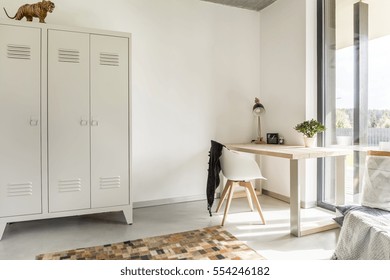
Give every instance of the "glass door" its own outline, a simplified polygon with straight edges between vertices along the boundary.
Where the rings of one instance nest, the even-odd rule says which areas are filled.
[[[358,203],[362,189],[361,182],[366,153],[363,151],[369,146],[378,146],[380,141],[390,141],[390,80],[388,76],[390,65],[390,18],[386,15],[390,14],[390,1],[386,0],[365,1],[351,0],[321,0],[319,4],[320,19],[319,24],[319,52],[321,56],[319,60],[320,83],[319,88],[319,117],[326,125],[327,129],[321,141],[323,146],[341,146],[353,149],[353,154],[347,158],[346,175],[346,204]],[[334,181],[334,162],[330,160],[320,160],[319,165],[320,182],[318,192],[318,204],[326,208],[333,209],[335,204]]]

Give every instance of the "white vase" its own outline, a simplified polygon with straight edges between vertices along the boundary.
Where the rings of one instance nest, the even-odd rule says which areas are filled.
[[[313,147],[315,143],[315,137],[310,137],[304,136],[304,146],[307,147]]]

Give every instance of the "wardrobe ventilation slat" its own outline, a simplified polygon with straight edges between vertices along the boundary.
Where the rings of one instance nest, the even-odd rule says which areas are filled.
[[[100,65],[109,66],[119,66],[119,54],[113,53],[109,53],[101,52],[100,55]]]
[[[114,177],[101,177],[100,180],[100,189],[107,189],[120,188],[121,184],[121,178],[120,176],[116,176]]]
[[[59,62],[70,63],[80,63],[80,51],[71,49],[59,49],[58,52],[58,60]]]
[[[13,184],[9,184],[7,188],[7,195],[8,197],[25,196],[31,196],[33,193],[33,186],[32,182],[29,182],[25,183],[21,183]]]
[[[73,179],[69,180],[60,180],[58,183],[58,188],[59,192],[77,192],[81,191],[81,179]]]
[[[31,48],[30,46],[22,45],[18,45],[10,44],[8,45],[7,46],[7,57],[11,59],[15,59],[30,60],[31,58]]]

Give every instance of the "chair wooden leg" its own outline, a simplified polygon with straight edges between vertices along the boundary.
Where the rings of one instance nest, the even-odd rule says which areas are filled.
[[[245,188],[246,196],[247,196],[248,204],[252,212],[253,210],[254,212],[253,204],[252,200],[251,195],[246,185],[246,182],[239,182],[239,185]]]
[[[252,182],[245,182],[246,187],[251,194],[252,196],[252,198],[257,209],[263,224],[265,225],[266,224],[262,211],[261,207],[256,194],[254,189],[251,183]]]
[[[229,186],[229,193],[227,201],[225,208],[224,214],[223,218],[222,223],[221,225],[224,226],[225,220],[230,207],[233,195],[233,181]]]
[[[251,196],[251,194],[248,189],[249,188],[245,188],[245,190],[249,206],[252,212],[254,211],[253,204]]]
[[[229,186],[233,184],[233,182],[229,180],[226,183],[220,198],[220,200],[217,207],[216,212],[220,212],[219,211],[228,193]]]

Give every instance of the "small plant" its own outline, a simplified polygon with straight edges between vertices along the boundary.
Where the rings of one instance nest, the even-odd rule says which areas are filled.
[[[297,131],[302,133],[306,136],[310,138],[314,137],[316,134],[322,132],[326,129],[325,126],[316,120],[313,119],[309,121],[305,121],[297,125],[293,128]]]

